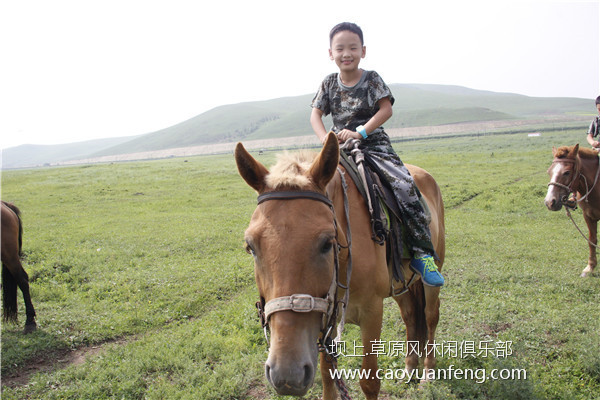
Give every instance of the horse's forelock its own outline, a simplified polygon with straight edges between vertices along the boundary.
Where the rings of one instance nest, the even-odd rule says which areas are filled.
[[[578,154],[581,158],[593,159],[598,157],[598,153],[592,149],[584,148],[579,147]],[[555,154],[555,158],[567,158],[573,149],[574,146],[563,146],[556,149]]]
[[[299,189],[307,186],[312,182],[306,173],[310,168],[317,154],[309,151],[303,151],[296,153],[292,153],[286,152],[282,153],[277,156],[277,163],[271,168],[269,173],[265,178],[268,186],[276,189],[282,187],[298,188]]]
[[[572,147],[567,146],[563,146],[558,148],[557,148],[555,152],[555,158],[566,158],[571,150],[572,150]]]

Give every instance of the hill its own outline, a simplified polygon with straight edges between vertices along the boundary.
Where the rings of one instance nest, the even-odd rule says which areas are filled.
[[[28,144],[10,148],[3,150],[1,159],[2,169],[18,168],[34,166],[42,166],[58,162],[80,159],[96,151],[115,147],[135,139],[137,136],[112,138],[92,140],[67,144],[49,145],[40,145]]]
[[[99,157],[232,142],[313,135],[309,122],[310,106],[313,94],[220,106],[168,128],[135,137],[113,139],[101,142],[95,141],[67,145],[47,146],[21,146],[4,150],[2,168],[14,168],[72,160],[97,158]],[[390,87],[396,100],[393,107],[394,115],[385,125],[386,129],[455,124],[464,122],[541,119],[562,116],[591,115],[590,100],[577,98],[540,98],[508,93],[501,93],[471,89],[458,86],[419,84],[392,84]],[[326,126],[330,126],[330,120],[325,121]]]

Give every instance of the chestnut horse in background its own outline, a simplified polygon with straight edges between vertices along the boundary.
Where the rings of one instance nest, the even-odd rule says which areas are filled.
[[[599,180],[600,170],[600,159],[596,150],[581,148],[577,145],[553,148],[554,159],[548,171],[551,179],[548,185],[548,191],[544,202],[550,211],[559,211],[563,205],[572,207],[575,205],[569,205],[568,198],[571,193],[576,193],[576,201],[582,209],[584,218],[588,228],[589,234],[588,238],[589,252],[588,264],[580,276],[585,277],[592,273],[597,264],[597,226],[600,219],[600,184]]]
[[[20,288],[24,299],[26,310],[26,320],[24,333],[28,333],[36,330],[35,311],[30,296],[28,275],[22,266],[20,259],[22,255],[22,224],[20,216],[20,210],[12,204],[1,201],[1,248],[2,274],[3,308],[4,321],[17,321],[17,288]]]
[[[373,345],[380,339],[383,314],[383,299],[402,290],[404,284],[393,280],[386,261],[386,248],[372,241],[371,219],[366,203],[351,179],[345,180],[343,167],[338,166],[339,148],[336,136],[330,133],[321,152],[284,155],[270,171],[247,152],[241,143],[236,146],[235,157],[241,177],[259,193],[258,203],[245,234],[247,251],[254,256],[256,281],[260,297],[261,318],[266,331],[270,330],[269,354],[265,366],[266,378],[279,394],[303,396],[312,385],[317,366],[318,342],[328,335],[343,313],[336,314],[336,300],[346,295],[350,257],[352,261],[349,298],[344,321],[360,326],[363,349],[362,367],[371,379],[360,379],[360,385],[367,399],[377,399],[381,384],[377,376],[377,353]],[[439,288],[424,286],[417,274],[414,283],[404,293],[395,296],[405,323],[407,340],[414,343],[419,341],[426,371],[433,372],[436,363],[434,351],[425,352],[425,346],[433,344],[439,316]],[[432,217],[430,225],[434,247],[440,259],[437,265],[441,268],[445,254],[444,208],[439,187],[433,178],[422,168],[407,166],[430,209]],[[324,399],[336,399],[335,382],[329,373],[336,367],[330,356],[322,352],[320,362]],[[405,364],[407,373],[417,369],[420,355],[413,351],[406,354]],[[403,260],[404,273],[407,283],[414,274],[408,266],[409,260]]]

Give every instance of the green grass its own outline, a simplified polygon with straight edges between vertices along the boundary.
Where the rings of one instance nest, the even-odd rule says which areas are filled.
[[[253,305],[257,298],[251,257],[242,250],[243,234],[255,205],[255,193],[239,178],[231,155],[156,161],[2,172],[3,199],[17,204],[23,210],[25,266],[30,276],[33,300],[38,314],[39,331],[24,337],[21,325],[2,325],[2,374],[4,378],[37,358],[87,346],[106,344],[84,363],[33,375],[27,386],[3,387],[2,398],[79,399],[236,399],[277,398],[262,376],[267,347]],[[479,383],[472,380],[441,380],[425,387],[384,379],[381,389],[391,398],[429,399],[440,398],[493,399],[590,399],[600,394],[600,282],[597,274],[589,279],[578,278],[587,261],[587,247],[563,212],[552,213],[543,206],[552,146],[584,142],[584,133],[567,130],[529,139],[525,134],[451,138],[398,143],[395,147],[404,161],[424,167],[432,173],[442,188],[446,206],[447,256],[443,271],[448,283],[441,292],[441,316],[437,334],[439,343],[512,342],[512,354],[505,357],[455,357],[448,354],[438,357],[439,368],[525,369],[527,380],[498,380]],[[382,341],[404,339],[405,332],[395,302],[387,299]],[[402,368],[403,359],[383,355],[379,360],[382,369]],[[349,325],[344,340],[359,340],[358,329]],[[349,381],[349,388],[354,398],[361,398],[358,382]],[[341,366],[357,367],[359,358],[341,358]],[[319,398],[319,378],[307,398]],[[273,153],[258,156],[267,165],[273,164]],[[580,211],[574,216],[582,224]]]

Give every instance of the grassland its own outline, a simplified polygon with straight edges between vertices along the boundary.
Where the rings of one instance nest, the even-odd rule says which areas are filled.
[[[239,178],[231,155],[2,172],[2,199],[16,203],[23,210],[25,266],[30,275],[33,299],[38,315],[39,331],[24,337],[21,326],[2,325],[2,398],[7,399],[279,399],[261,377],[267,348],[253,306],[256,298],[251,257],[242,251],[242,235],[256,202],[254,193]],[[587,246],[562,212],[550,213],[543,205],[552,146],[583,142],[582,131],[564,131],[530,138],[523,134],[453,138],[399,142],[396,147],[403,160],[429,169],[441,186],[446,205],[447,259],[443,270],[448,282],[442,291],[441,317],[437,337],[440,342],[512,342],[512,354],[506,357],[439,357],[439,368],[525,369],[528,379],[491,380],[481,384],[471,380],[440,380],[424,387],[385,379],[382,389],[387,399],[467,398],[472,399],[591,399],[600,394],[600,282],[597,275],[585,280],[578,277],[586,262]],[[404,337],[404,329],[393,301],[387,301],[382,340],[391,341]],[[403,360],[382,355],[381,368],[401,368]],[[82,362],[69,363],[69,354],[96,347]],[[48,370],[28,375],[35,363],[52,364]],[[358,329],[349,326],[344,340],[358,340]],[[359,358],[341,358],[342,367],[356,367]],[[355,398],[361,398],[357,381],[347,382]],[[273,164],[274,154],[257,156],[267,165]],[[319,398],[318,383],[306,398]],[[26,376],[25,382],[13,376]]]

